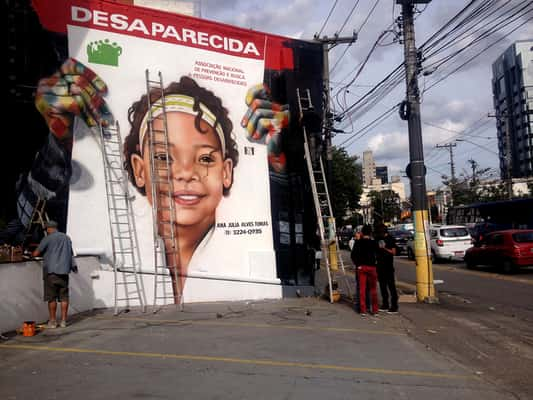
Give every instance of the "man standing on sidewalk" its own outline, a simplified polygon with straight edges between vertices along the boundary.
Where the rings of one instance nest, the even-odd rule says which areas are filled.
[[[33,257],[43,256],[44,301],[48,303],[49,317],[47,328],[57,328],[56,316],[57,306],[57,302],[61,302],[61,318],[60,327],[65,328],[66,324],[69,302],[69,274],[71,270],[76,273],[78,268],[73,264],[73,256],[71,239],[65,234],[57,230],[57,223],[49,220],[46,224],[47,236],[43,238],[38,247],[32,254]]]
[[[377,243],[371,238],[372,230],[370,225],[364,225],[361,231],[362,235],[361,239],[355,241],[351,254],[351,258],[355,265],[358,278],[359,290],[359,299],[360,315],[366,315],[366,291],[367,283],[370,291],[371,305],[371,314],[378,314],[377,289],[377,274],[376,270],[377,258]]]
[[[390,313],[398,313],[398,297],[395,282],[394,257],[396,254],[396,240],[389,234],[386,226],[382,224],[383,225],[378,226],[376,238],[377,238],[379,246],[377,257],[377,271],[382,301],[380,308],[380,310],[389,312]],[[390,296],[390,304],[389,301],[389,294]]]

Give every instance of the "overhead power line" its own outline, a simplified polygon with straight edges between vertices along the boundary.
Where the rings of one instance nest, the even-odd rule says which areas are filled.
[[[342,25],[336,32],[336,35],[341,35],[342,32],[344,28],[350,19],[355,9],[359,3],[360,0],[356,0],[355,3],[350,12],[347,16]]]
[[[361,31],[367,22],[380,1],[381,0],[376,0],[375,4],[373,6],[367,15],[365,19],[357,31],[358,35],[359,35]],[[333,67],[330,70],[330,74],[334,73],[333,72],[339,64],[350,48],[351,44],[346,47],[341,55],[337,60]]]
[[[316,36],[320,37],[323,31],[337,4],[338,0],[335,0],[334,3],[331,8],[320,30]]]
[[[532,2],[520,2],[520,8],[513,4],[511,8],[504,7],[509,1],[503,2],[496,0],[489,0],[482,2],[478,0],[472,0],[449,20],[424,43],[420,47],[420,54],[423,58],[425,52],[434,56],[443,52],[469,35],[475,35],[466,48],[457,50],[440,60],[439,68],[459,56],[466,50],[492,35],[511,25],[529,13]],[[388,96],[401,82],[401,74],[402,64],[395,69],[368,91],[347,107],[338,101],[339,106],[346,108],[338,116],[337,121],[350,118],[352,122],[363,116],[384,98]],[[459,70],[488,49],[503,39],[503,37],[492,43],[444,76],[433,82],[424,91],[424,93]],[[527,19],[515,27],[511,27],[511,31],[506,33],[505,38],[531,20]],[[359,65],[354,72],[356,77],[361,74],[362,70]],[[341,92],[337,91],[336,97],[337,101]],[[486,26],[488,17],[490,24]],[[347,90],[345,85],[342,90]]]

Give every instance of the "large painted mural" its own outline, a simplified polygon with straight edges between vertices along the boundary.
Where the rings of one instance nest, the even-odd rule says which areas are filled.
[[[139,258],[138,271],[150,273],[154,271],[154,228],[163,235],[168,217],[160,213],[155,224],[152,206],[157,195],[161,205],[173,204],[176,243],[166,243],[168,261],[179,268],[186,302],[191,280],[207,279],[250,282],[312,284],[313,255],[311,243],[315,237],[315,224],[303,160],[302,133],[298,126],[295,88],[311,89],[320,114],[322,54],[320,45],[242,29],[190,17],[105,1],[71,0],[34,0],[33,5],[44,28],[68,39],[68,56],[55,73],[39,81],[35,103],[50,129],[48,141],[39,153],[19,195],[18,205],[21,221],[40,196],[57,202],[64,213],[65,228],[80,252],[113,256],[100,138],[99,124],[119,124],[123,142],[124,165],[129,181]],[[169,162],[173,191],[165,194],[153,189],[154,169],[150,167],[152,150],[157,162]],[[165,110],[169,152],[148,140],[150,129],[163,129],[162,111]],[[161,79],[163,91],[147,88],[146,72],[153,81]]]

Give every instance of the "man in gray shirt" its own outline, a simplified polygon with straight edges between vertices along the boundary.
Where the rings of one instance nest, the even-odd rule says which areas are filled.
[[[48,303],[49,317],[48,328],[56,328],[57,324],[56,320],[57,302],[61,302],[61,318],[60,327],[64,328],[68,325],[66,323],[69,301],[69,275],[70,271],[77,272],[77,268],[73,263],[73,255],[71,239],[65,234],[57,230],[57,223],[49,220],[46,224],[47,235],[43,238],[38,247],[32,254],[34,258],[43,254],[44,301]]]

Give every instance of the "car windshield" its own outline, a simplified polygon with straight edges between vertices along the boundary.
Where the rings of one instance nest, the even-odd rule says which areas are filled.
[[[442,237],[457,237],[468,236],[469,234],[467,229],[458,227],[459,228],[450,228],[442,229],[441,228],[440,233]]]
[[[514,241],[519,243],[528,242],[533,242],[533,232],[519,232],[521,233],[516,233],[512,235]]]

